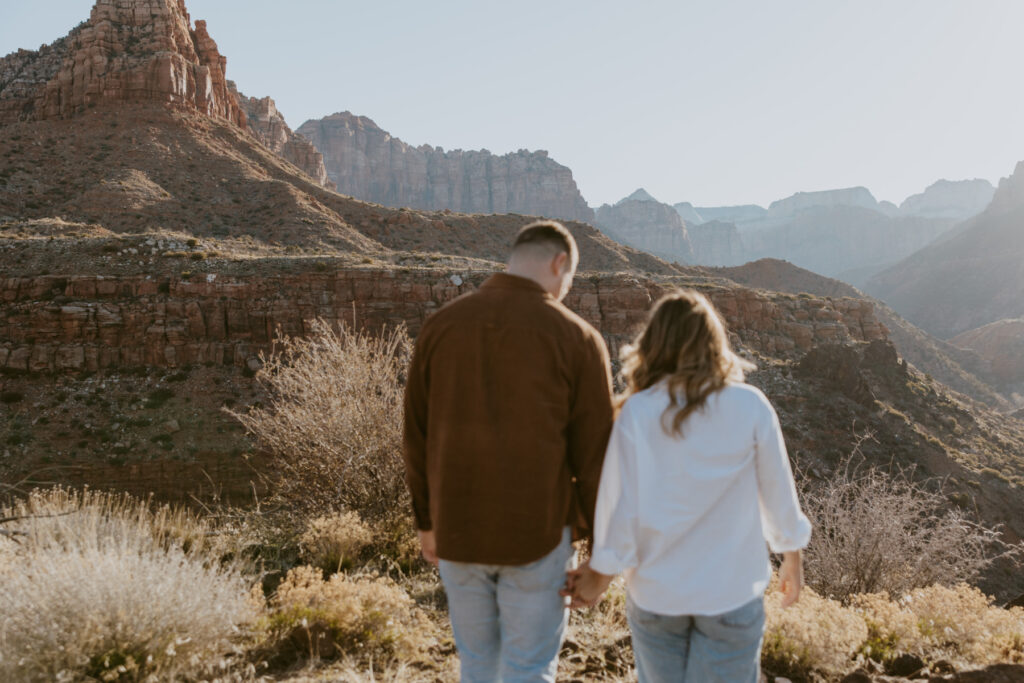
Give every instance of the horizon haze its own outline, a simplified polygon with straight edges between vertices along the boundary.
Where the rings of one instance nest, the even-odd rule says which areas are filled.
[[[979,4],[917,0],[895,4],[872,0],[845,7],[791,0],[768,5],[746,0],[683,7],[674,3],[642,2],[626,8],[610,2],[544,4],[531,0],[512,11],[459,0],[428,8],[409,2],[365,4],[294,0],[283,17],[280,4],[266,0],[188,0],[192,20],[204,19],[228,62],[227,75],[250,97],[272,96],[291,127],[343,110],[366,116],[409,144],[504,152],[542,149],[570,169],[590,206],[615,202],[642,186],[662,202],[700,205],[767,204],[795,193],[858,186],[897,204],[939,179],[984,178],[996,185],[1024,155],[1024,48],[1016,30],[1024,21],[1024,4],[1003,0]],[[0,54],[53,42],[89,16],[93,0],[51,0],[43,13],[36,4],[7,6],[0,29]]]

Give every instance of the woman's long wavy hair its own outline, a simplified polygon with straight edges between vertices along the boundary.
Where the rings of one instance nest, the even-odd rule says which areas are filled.
[[[743,381],[746,372],[755,369],[756,365],[737,356],[731,347],[726,329],[718,312],[706,297],[694,290],[677,290],[664,296],[655,304],[647,324],[633,343],[622,350],[622,373],[626,386],[625,397],[649,388],[667,378],[670,403],[662,422],[667,434],[681,437],[683,424],[690,415],[704,406],[708,397],[729,383]]]

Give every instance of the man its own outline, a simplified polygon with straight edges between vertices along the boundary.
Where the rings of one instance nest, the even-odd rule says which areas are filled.
[[[417,340],[409,373],[405,406],[405,463],[424,558],[438,564],[447,595],[463,682],[553,681],[568,616],[566,603],[559,593],[573,564],[570,527],[581,521],[589,534],[605,448],[612,423],[611,382],[607,349],[598,332],[560,303],[570,288],[579,257],[574,239],[560,223],[543,221],[525,226],[516,237],[506,273],[494,274],[476,291],[449,303],[427,320]]]

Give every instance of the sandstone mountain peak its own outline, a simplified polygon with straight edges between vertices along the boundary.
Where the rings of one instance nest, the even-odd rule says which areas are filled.
[[[228,88],[225,74],[226,62],[207,30],[205,21],[196,21],[193,29],[183,0],[97,0],[87,21],[77,27],[66,37],[36,51],[20,50],[0,60],[0,125],[26,120],[39,120],[71,117],[94,107],[132,103],[158,103],[191,109],[245,127],[245,117]]]
[[[656,202],[658,201],[643,188],[639,188],[632,193],[615,204],[617,205],[627,201],[641,201]]]
[[[952,181],[941,179],[929,186],[921,193],[910,196],[901,203],[899,209],[902,214],[949,218],[962,220],[981,213],[991,201],[996,190],[989,181],[982,179]]]
[[[644,250],[666,260],[681,263],[694,263],[694,248],[683,220],[673,207],[658,201],[641,188],[613,205],[602,205],[597,211],[595,217],[596,225],[607,235],[618,242]]]
[[[593,222],[593,212],[579,192],[570,169],[549,158],[547,152],[522,150],[498,156],[486,150],[446,150],[428,145],[414,147],[385,131],[370,119],[346,111],[303,123],[296,132],[312,142],[323,155],[327,173],[340,192],[359,199],[389,206],[433,210],[448,210],[471,213],[514,213]]]

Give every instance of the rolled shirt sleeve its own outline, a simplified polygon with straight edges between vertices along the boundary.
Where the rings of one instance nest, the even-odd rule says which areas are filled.
[[[794,480],[780,424],[776,413],[767,399],[763,398],[755,429],[757,478],[763,530],[770,549],[777,553],[799,550],[807,546],[811,533],[811,524],[800,508]]]
[[[636,454],[632,432],[633,427],[627,404],[614,425],[605,456],[598,490],[594,521],[594,545],[589,567],[602,574],[615,575],[638,565],[637,553],[638,491]]]

